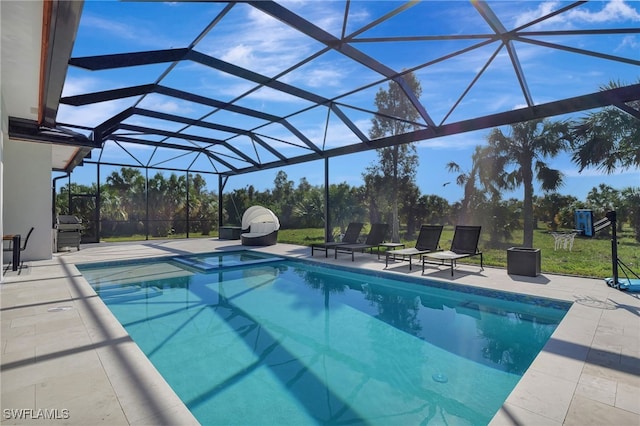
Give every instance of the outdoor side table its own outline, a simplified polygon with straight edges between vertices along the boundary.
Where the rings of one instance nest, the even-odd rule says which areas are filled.
[[[241,238],[241,234],[242,228],[239,226],[219,226],[219,239],[235,240],[239,240]]]

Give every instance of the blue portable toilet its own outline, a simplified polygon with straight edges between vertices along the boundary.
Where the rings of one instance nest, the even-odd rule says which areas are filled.
[[[581,231],[582,235],[592,237],[594,233],[593,226],[593,211],[589,209],[575,209],[575,225],[576,229]]]

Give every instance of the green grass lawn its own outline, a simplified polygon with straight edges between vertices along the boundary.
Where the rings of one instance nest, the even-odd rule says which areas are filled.
[[[534,248],[541,249],[541,267],[543,272],[600,278],[610,277],[612,273],[611,250],[611,239],[607,236],[600,235],[596,238],[576,237],[571,251],[563,249],[554,250],[554,238],[547,230],[537,229],[534,234]],[[640,274],[640,243],[635,242],[631,228],[625,228],[618,236],[618,257],[636,273]],[[522,240],[522,231],[514,233],[511,243],[505,244],[503,249],[488,249],[488,236],[483,234],[479,245],[483,255],[485,265],[506,268],[507,248],[521,246]],[[324,232],[322,228],[309,228],[305,229],[280,229],[277,242],[308,246],[313,243],[324,241]],[[444,250],[449,248],[453,234],[453,227],[445,227],[439,242]],[[144,236],[139,235],[123,238],[111,238],[104,241],[135,241],[144,240]],[[211,235],[190,234],[189,238],[217,238],[217,233],[212,232]],[[474,257],[463,261],[478,264],[480,258]],[[415,246],[415,240],[411,241],[403,241],[407,247]],[[168,238],[186,238],[186,235],[175,234]]]
[[[600,236],[596,238],[576,237],[571,251],[563,249],[554,250],[554,238],[548,231],[539,229],[534,232],[534,248],[541,249],[541,267],[543,272],[601,278],[610,277],[612,273],[611,250],[611,239],[607,236]],[[635,272],[640,274],[640,243],[635,242],[631,228],[625,228],[623,232],[618,234],[618,257]],[[522,246],[522,231],[514,234],[511,244],[507,244],[501,249],[487,249],[488,235],[482,235],[479,246],[483,254],[485,265],[506,268],[507,254],[506,248]],[[310,228],[293,230],[281,229],[278,236],[278,242],[305,245],[323,241],[323,229]],[[445,227],[440,240],[440,244],[444,249],[448,249],[453,235],[453,227]],[[479,263],[479,258],[474,257],[464,261],[471,263]],[[403,241],[407,247],[415,246],[415,240],[411,241]]]

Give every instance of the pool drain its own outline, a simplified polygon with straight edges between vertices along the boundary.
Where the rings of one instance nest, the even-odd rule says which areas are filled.
[[[439,383],[444,383],[448,382],[448,379],[446,375],[441,373],[437,373],[432,376],[432,378],[433,380]]]
[[[60,306],[56,307],[48,308],[47,312],[58,312],[71,310],[73,308],[70,306]]]

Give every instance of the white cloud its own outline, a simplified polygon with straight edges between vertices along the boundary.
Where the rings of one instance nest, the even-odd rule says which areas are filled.
[[[640,11],[622,0],[613,0],[606,2],[589,2],[575,8],[563,14],[555,16],[537,24],[534,28],[551,27],[566,29],[570,29],[574,27],[573,23],[593,23],[597,24],[629,21],[634,22],[640,22]],[[514,27],[518,27],[538,18],[545,16],[563,6],[562,2],[556,1],[548,1],[539,4],[536,9],[526,11],[517,16]],[[593,5],[605,5],[599,8]]]
[[[267,76],[273,76],[300,62],[313,52],[322,50],[325,46],[255,8],[247,6],[241,17],[228,17],[219,24],[205,42],[210,44],[199,46],[206,53]],[[291,84],[295,81],[297,85],[317,88],[328,85],[339,86],[345,75],[346,70],[326,61],[319,60],[305,65],[303,70],[287,75],[285,81]],[[335,35],[341,31],[342,14],[337,12],[333,4],[325,2],[291,2],[286,5],[293,8],[295,12],[315,25]],[[240,11],[240,5],[235,8]]]
[[[306,126],[298,129],[317,146],[322,149],[329,149],[361,143],[361,140],[349,130],[345,126],[342,122],[332,120],[329,125],[325,129],[325,121],[320,122],[310,121]],[[259,130],[258,133],[273,138],[269,143],[284,154],[299,151],[300,147],[295,147],[285,143],[278,142],[278,140],[288,141],[300,146],[304,146],[304,142],[299,139],[282,126],[278,125],[271,125]],[[366,134],[371,124],[369,120],[358,120],[353,123]]]
[[[578,8],[570,12],[568,16],[572,19],[594,23],[617,22],[631,21],[638,22],[640,21],[640,12],[629,5],[622,0],[612,0],[605,5],[601,10],[593,12],[585,9]]]
[[[535,28],[560,26],[564,29],[569,29],[573,27],[572,22],[603,23],[607,23],[631,21],[636,22],[640,21],[640,11],[630,5],[622,0],[612,0],[608,2],[589,2],[575,8],[564,14],[558,15],[542,22],[536,25]],[[536,9],[526,11],[518,16],[513,26],[517,27],[540,17],[545,16],[563,6],[560,1],[547,1],[539,4]],[[604,5],[603,7],[596,10],[594,5]]]
[[[103,38],[111,40],[110,44],[116,46],[118,42],[125,43],[127,51],[135,50],[131,45],[143,46],[151,49],[173,47],[183,47],[184,42],[180,42],[166,37],[170,32],[159,30],[152,19],[146,19],[144,14],[128,16],[128,20],[124,22],[124,17],[109,19],[93,14],[83,13],[80,30],[90,32],[94,35],[98,34]]]
[[[640,41],[637,36],[631,35],[629,35],[624,37],[620,45],[616,49],[616,51],[622,50],[626,48],[630,48],[640,52]]]
[[[555,1],[551,1],[547,2],[544,2],[538,5],[536,9],[527,11],[518,15],[514,24],[516,28],[521,26],[536,19],[547,15],[559,7],[559,2]],[[558,17],[555,17],[545,21],[547,24],[552,23],[558,23],[562,21],[562,19]],[[521,5],[527,3],[520,3]]]
[[[426,148],[438,150],[454,151],[459,150],[466,150],[477,145],[481,145],[485,143],[481,136],[467,133],[468,134],[457,134],[418,142],[418,148]]]
[[[210,39],[216,43],[205,48],[221,59],[231,62],[266,75],[272,75],[301,60],[308,52],[311,44],[310,39],[301,37],[297,32],[279,21],[252,7],[248,7],[248,11],[241,22],[227,22],[223,21],[223,25],[215,29],[216,37]],[[230,25],[234,30],[227,33],[224,29],[224,24]]]
[[[64,97],[73,96],[92,92],[96,90],[96,86],[97,87],[104,83],[99,79],[88,77],[81,78],[77,78],[67,77],[64,84],[62,95]]]
[[[107,33],[114,37],[123,39],[136,40],[139,34],[135,28],[120,21],[107,19],[93,15],[83,15],[81,22],[82,25],[85,26],[93,31],[99,30]]]
[[[227,62],[233,63],[236,65],[247,68],[250,68],[256,60],[255,56],[253,54],[254,49],[245,44],[239,44],[232,47],[226,51],[223,55],[221,59]]]
[[[338,86],[340,80],[342,80],[344,73],[337,69],[329,68],[322,69],[313,69],[306,73],[305,74],[306,84],[311,87],[317,88],[327,86]]]
[[[188,111],[185,111],[184,105],[180,105],[174,101],[164,101],[166,102],[157,103],[153,105],[152,110],[157,111],[169,113],[176,113],[180,112],[184,115],[188,115]]]
[[[335,35],[340,33],[342,29],[342,22],[344,11],[344,7],[342,2],[312,1],[294,1],[290,2],[284,1],[283,5],[312,23],[316,26],[330,33]],[[349,16],[350,21],[362,22],[363,18],[368,17],[367,13],[361,10],[357,13],[350,13]]]
[[[121,112],[129,106],[127,99],[118,101],[104,102],[77,107],[61,104],[59,107],[56,121],[60,123],[69,123],[73,124],[82,123],[82,125],[90,127],[95,127],[103,122],[107,118],[111,117]]]

